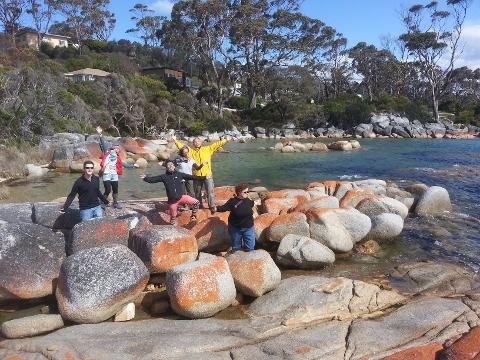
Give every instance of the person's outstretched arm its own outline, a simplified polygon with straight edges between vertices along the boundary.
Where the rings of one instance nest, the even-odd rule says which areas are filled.
[[[218,141],[208,146],[209,149],[211,153],[213,153],[215,152],[227,143],[228,143],[228,141],[227,139],[223,139],[223,140]]]
[[[219,212],[223,212],[230,211],[233,199],[229,199],[226,203],[222,205],[217,207],[216,211]]]
[[[154,176],[150,176],[143,174],[139,176],[141,177],[140,178],[144,179],[142,180],[148,183],[154,183],[163,182],[163,175]]]
[[[70,206],[78,193],[78,185],[76,180],[72,187],[71,191],[67,197],[67,198],[61,210],[61,211],[65,212]]]
[[[206,178],[206,176],[199,176],[182,173],[178,173],[184,178],[182,179],[191,180],[205,180]]]

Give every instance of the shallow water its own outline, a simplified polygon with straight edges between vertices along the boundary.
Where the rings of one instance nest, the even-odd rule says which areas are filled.
[[[349,152],[314,152],[285,154],[262,150],[258,148],[274,146],[275,140],[256,140],[245,144],[231,143],[224,148],[229,152],[216,154],[212,163],[216,186],[236,184],[245,180],[253,185],[262,185],[270,189],[291,188],[302,188],[311,181],[338,180],[354,180],[368,178],[377,178],[396,182],[400,185],[412,182],[422,182],[426,184],[443,186],[449,191],[454,207],[454,213],[428,220],[415,218],[408,219],[401,237],[382,244],[382,253],[377,257],[355,254],[345,259],[339,259],[333,267],[320,271],[325,274],[359,277],[384,273],[396,264],[410,260],[437,259],[464,263],[476,270],[480,269],[480,186],[480,140],[380,139],[361,139],[362,149]],[[10,202],[37,201],[48,201],[67,195],[71,185],[79,174],[53,174],[45,179],[27,182],[17,182],[10,187]],[[147,184],[137,177],[143,172],[158,174],[165,170],[155,163],[145,170],[134,169],[125,171],[120,183],[120,193],[122,199],[136,199],[165,196],[162,184]]]

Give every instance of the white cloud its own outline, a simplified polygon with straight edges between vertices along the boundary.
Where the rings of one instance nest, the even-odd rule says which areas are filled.
[[[472,69],[480,68],[480,24],[468,24],[464,26],[462,37],[462,43],[463,51],[460,55],[455,65],[456,67],[467,66]]]
[[[151,9],[157,12],[162,15],[165,15],[170,16],[174,3],[172,0],[158,0],[151,4],[150,7]]]

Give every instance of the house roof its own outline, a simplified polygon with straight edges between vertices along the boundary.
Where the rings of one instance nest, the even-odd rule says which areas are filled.
[[[31,28],[24,28],[17,32],[17,36],[20,35],[27,33],[35,34],[36,36],[37,32],[37,31]],[[42,36],[51,37],[56,37],[60,38],[69,39],[72,37],[58,34],[56,34],[42,33]]]
[[[98,69],[89,68],[86,68],[78,70],[68,73],[63,74],[66,76],[83,75],[92,75],[100,77],[105,77],[110,75],[111,73]]]

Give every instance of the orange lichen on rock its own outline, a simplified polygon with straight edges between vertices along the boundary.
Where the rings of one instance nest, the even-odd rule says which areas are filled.
[[[367,197],[374,196],[373,192],[369,189],[352,189],[347,191],[340,201],[340,207],[343,208],[352,207],[356,207],[360,201],[366,198]]]
[[[296,206],[298,202],[297,198],[267,198],[269,199],[264,199],[262,202],[262,206],[264,213],[267,213],[278,214],[283,210],[287,211],[291,208]]]
[[[129,234],[128,224],[127,220],[122,222],[108,223],[103,223],[99,224],[95,232],[95,241],[99,246],[104,244],[105,240],[110,241],[113,239],[121,238],[120,239],[128,238]]]
[[[153,250],[152,265],[156,270],[158,272],[165,272],[169,270],[173,267],[186,262],[194,261],[198,254],[197,239],[192,235],[188,235],[177,237],[169,241],[163,241],[157,244]]]
[[[323,187],[325,186],[324,183],[320,182],[312,182],[308,184],[306,188],[307,190],[310,189],[318,187]]]
[[[476,360],[480,359],[480,326],[477,326],[468,333],[455,342],[447,349],[442,353],[443,359],[454,360]]]
[[[410,348],[395,354],[385,357],[384,360],[435,360],[438,352],[443,349],[442,343],[435,343],[433,344],[429,344],[421,346]]]
[[[265,213],[267,214],[262,214],[258,216],[254,219],[254,225],[256,237],[256,241],[259,243],[262,243],[266,241],[266,237],[268,229],[272,223],[278,216],[279,215],[275,214]]]
[[[261,287],[264,281],[264,276],[265,276],[263,263],[265,262],[261,259],[249,259],[244,256],[240,257],[231,258],[227,259],[230,270],[234,279],[236,283],[239,282],[243,284],[248,284],[248,286],[253,288],[257,288]],[[242,253],[239,254],[243,255]]]
[[[205,265],[197,267],[188,273],[184,281],[177,289],[175,298],[176,302],[181,308],[188,309],[199,303],[203,303],[204,304],[218,301],[220,296],[219,292],[220,292],[216,278],[218,274],[229,270],[226,261],[222,258],[219,257]]]

